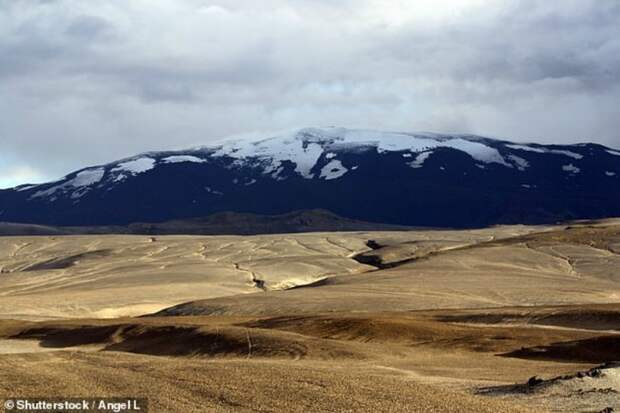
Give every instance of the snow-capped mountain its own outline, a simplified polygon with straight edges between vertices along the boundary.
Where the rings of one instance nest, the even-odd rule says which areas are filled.
[[[620,152],[597,144],[582,144],[565,146],[515,143],[470,135],[447,135],[427,133],[401,133],[331,128],[307,128],[259,140],[243,139],[225,141],[189,150],[147,153],[108,164],[86,168],[72,173],[57,181],[39,185],[24,185],[0,192],[0,221],[61,225],[100,225],[152,222],[207,215],[223,211],[275,214],[298,210],[322,208],[346,217],[377,222],[411,225],[466,227],[503,223],[541,223],[568,219],[620,216]]]

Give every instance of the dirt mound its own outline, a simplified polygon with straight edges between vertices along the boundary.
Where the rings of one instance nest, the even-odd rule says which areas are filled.
[[[607,335],[587,339],[553,343],[549,345],[529,347],[525,347],[518,350],[503,354],[503,356],[531,359],[559,361],[566,361],[590,363],[601,363],[612,361],[620,360],[620,335]]]
[[[592,338],[596,333],[556,329],[542,329],[519,326],[490,326],[462,325],[440,321],[431,313],[382,313],[378,314],[349,315],[287,316],[262,319],[242,324],[250,328],[273,329],[298,333],[324,339],[383,344],[388,345],[392,344],[418,348],[424,347],[433,349],[458,350],[498,354],[511,353],[520,348],[551,345],[556,342]],[[578,357],[575,361],[581,361]]]
[[[297,332],[316,337],[331,339],[366,342],[393,343],[403,343],[412,344],[449,336],[453,337],[469,329],[444,325],[439,323],[395,315],[383,316],[369,316],[288,316],[265,319],[245,324],[248,326]]]
[[[620,305],[616,304],[608,305],[573,307],[554,307],[542,309],[523,309],[519,311],[509,311],[511,310],[488,312],[471,312],[460,314],[439,316],[438,320],[447,322],[493,324],[525,324],[596,330],[620,330]]]

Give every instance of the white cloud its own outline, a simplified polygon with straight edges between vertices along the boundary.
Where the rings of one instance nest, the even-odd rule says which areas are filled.
[[[0,189],[9,188],[26,183],[40,183],[45,181],[46,177],[39,172],[27,166],[14,166],[16,167],[0,168]]]
[[[326,124],[399,130],[460,131],[547,142],[596,141],[618,147],[620,122],[615,112],[620,96],[620,26],[620,6],[616,1],[567,0],[560,3],[529,0],[389,0],[146,0],[106,1],[50,0],[0,2],[0,135],[4,151],[17,154],[11,165],[35,166],[48,176],[59,176],[71,170],[147,150],[191,146],[232,134]]]

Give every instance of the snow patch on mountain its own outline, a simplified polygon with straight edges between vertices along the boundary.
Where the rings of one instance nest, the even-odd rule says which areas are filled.
[[[551,154],[562,155],[570,157],[578,160],[583,158],[583,155],[567,150],[549,149],[534,147],[526,145],[511,144],[507,144],[506,147],[512,149],[533,152],[544,154]]]
[[[528,161],[522,158],[515,155],[508,155],[508,157],[516,166],[519,171],[526,171],[524,170],[530,166],[530,165]]]
[[[282,176],[281,173],[284,172],[284,167],[280,166],[274,171],[269,175],[274,179],[278,181],[281,181],[286,179],[286,177]]]
[[[20,186],[15,188],[15,190],[19,192],[28,190],[36,187],[40,185],[22,185]]]
[[[114,172],[127,172],[133,175],[143,173],[152,169],[155,167],[155,160],[151,158],[147,157],[143,157],[131,160],[119,164],[111,170]]]
[[[544,149],[529,146],[525,145],[511,144],[504,145],[511,149],[526,151],[540,153],[545,153],[548,152]]]
[[[314,176],[310,171],[316,164],[323,152],[323,147],[316,143],[309,143],[297,138],[294,136],[284,136],[266,139],[256,142],[240,140],[222,143],[214,155],[217,156],[227,156],[239,160],[255,158],[261,161],[264,165],[264,169],[263,173],[270,174],[276,173],[281,166],[283,161],[292,161],[296,166],[295,171],[305,178],[310,179]]]
[[[611,177],[616,176],[616,173],[615,172],[607,171],[605,173],[606,176]]]
[[[576,174],[580,172],[580,168],[579,168],[575,166],[571,163],[572,164],[564,165],[563,164],[562,169],[567,172],[569,172],[573,174]]]
[[[424,152],[418,155],[413,161],[408,163],[409,166],[415,169],[420,168],[421,168],[426,160],[432,154],[432,150],[428,152]]]
[[[443,143],[438,147],[446,147],[462,151],[468,153],[472,158],[485,163],[497,163],[506,166],[510,166],[501,155],[497,149],[490,147],[478,142],[474,142],[462,139],[453,139]]]
[[[105,171],[103,168],[95,168],[93,169],[89,169],[79,172],[74,178],[59,185],[54,186],[45,190],[38,191],[31,196],[30,199],[42,197],[47,197],[52,195],[59,191],[66,191],[72,188],[80,188],[70,196],[75,199],[80,197],[90,190],[90,188],[83,188],[88,187],[98,182],[103,178]]]
[[[78,173],[75,178],[68,182],[71,186],[77,187],[86,186],[94,184],[98,182],[104,177],[105,171],[103,168],[96,168],[83,171]]]
[[[41,197],[47,197],[52,195],[56,192],[64,187],[63,185],[59,185],[45,190],[38,191],[29,197],[31,198],[29,199],[33,199]]]
[[[342,176],[348,172],[348,169],[342,165],[341,161],[334,159],[327,164],[323,167],[320,174],[320,178],[324,178],[328,180],[336,179]]]
[[[555,154],[568,156],[578,160],[583,158],[583,155],[571,151],[565,150],[557,150],[553,149],[555,150],[550,150],[547,152]]]
[[[173,155],[175,156],[170,156],[162,159],[162,162],[167,164],[174,163],[182,163],[186,162],[199,163],[203,163],[208,162],[204,159],[202,159],[195,156],[183,155]]]
[[[113,180],[113,182],[121,182],[127,179],[128,175],[121,173],[120,172]]]
[[[619,156],[620,156],[620,151],[611,150],[607,150],[605,151],[612,155]]]

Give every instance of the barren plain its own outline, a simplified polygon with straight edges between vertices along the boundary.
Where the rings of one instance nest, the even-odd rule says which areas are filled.
[[[0,399],[27,395],[66,397],[122,396],[147,397],[154,412],[248,411],[559,412],[600,412],[607,408],[620,409],[620,352],[620,220],[609,220],[552,226],[508,226],[474,230],[425,230],[390,232],[347,232],[244,236],[153,236],[115,235],[0,237]]]

